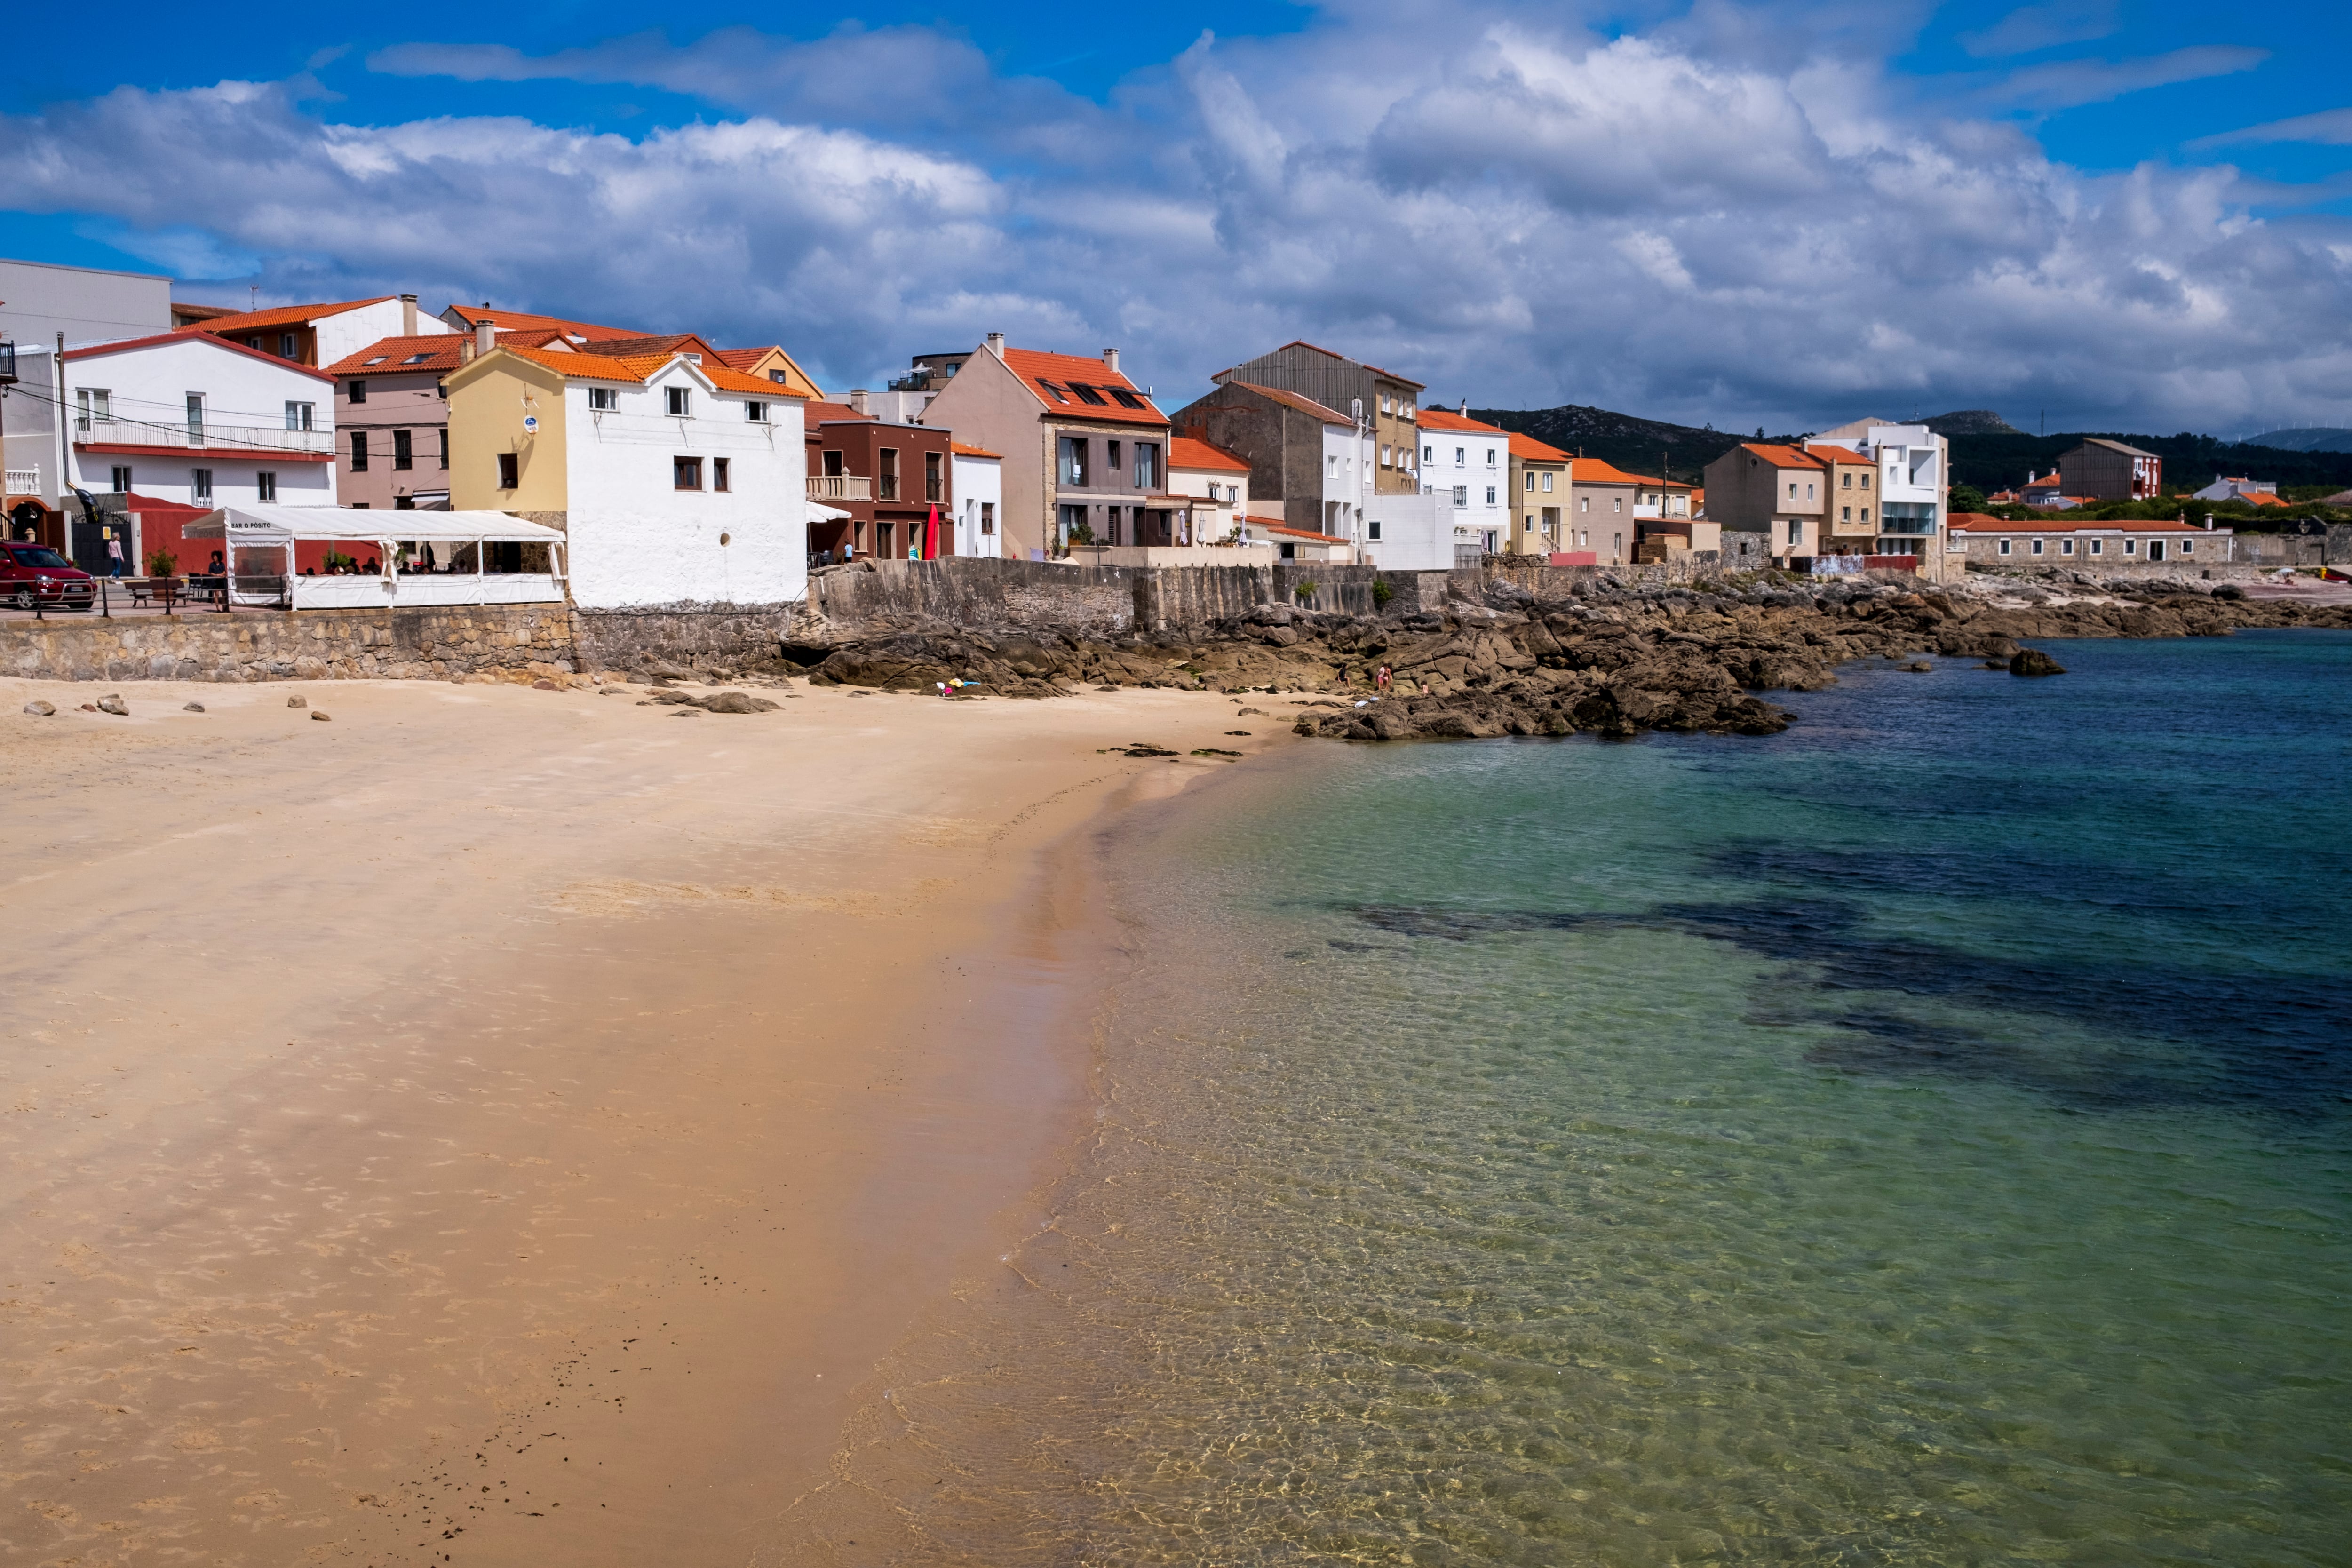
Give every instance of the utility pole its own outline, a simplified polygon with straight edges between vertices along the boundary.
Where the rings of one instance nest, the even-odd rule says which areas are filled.
[[[68,396],[63,362],[64,336],[60,330],[55,337],[55,401],[53,412],[57,434],[58,466],[54,488],[58,498],[56,509],[59,521],[59,537],[54,543],[63,547],[68,541],[64,521],[68,471],[67,462],[68,437],[67,427]],[[70,554],[70,551],[60,548],[60,553]]]

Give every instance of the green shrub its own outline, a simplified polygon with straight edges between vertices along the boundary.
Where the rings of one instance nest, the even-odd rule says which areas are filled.
[[[1303,604],[1311,600],[1318,585],[1311,580],[1305,580],[1297,584],[1293,590],[1295,598]]]
[[[151,578],[169,578],[176,574],[176,557],[167,551],[157,550],[149,552],[147,558],[147,572]]]
[[[1371,596],[1376,607],[1384,607],[1394,598],[1394,591],[1386,582],[1384,576],[1376,575],[1371,590]]]

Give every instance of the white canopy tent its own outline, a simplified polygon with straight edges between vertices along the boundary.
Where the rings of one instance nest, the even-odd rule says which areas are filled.
[[[219,508],[181,529],[184,539],[222,539],[232,603],[289,605],[295,609],[560,602],[564,598],[563,531],[495,511],[388,510],[259,504]],[[294,545],[303,541],[372,544],[382,567],[378,574],[302,576],[295,569]],[[400,574],[394,565],[402,544],[473,547],[473,572]],[[486,543],[538,543],[548,548],[547,572],[488,572]]]

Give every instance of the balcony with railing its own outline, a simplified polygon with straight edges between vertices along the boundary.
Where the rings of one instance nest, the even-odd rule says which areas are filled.
[[[268,425],[232,425],[215,420],[167,423],[115,418],[94,415],[76,415],[72,421],[73,440],[78,447],[133,446],[226,454],[238,453],[331,455],[334,449],[334,432],[323,429],[289,429]]]
[[[806,479],[806,499],[817,501],[869,501],[873,500],[872,480],[868,476],[843,475],[811,475]]]
[[[13,342],[0,342],[0,384],[15,384],[18,379],[16,363],[16,347]]]
[[[45,495],[41,486],[41,468],[37,465],[26,468],[7,468],[5,471],[5,485],[6,492],[11,495]]]

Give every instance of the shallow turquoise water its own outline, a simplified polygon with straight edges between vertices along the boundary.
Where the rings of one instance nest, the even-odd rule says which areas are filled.
[[[2275,634],[2194,642],[2049,644],[2072,673],[2036,682],[1948,663],[1928,675],[1853,668],[1782,737],[1315,748],[1123,828],[1110,856],[1129,971],[1107,1026],[1105,1136],[1018,1267],[1035,1286],[976,1301],[934,1360],[905,1369],[899,1460],[941,1473],[917,1504],[921,1557],[1115,1563],[2321,1564],[2352,1563],[2352,1051],[2347,1042],[2352,635]]]

